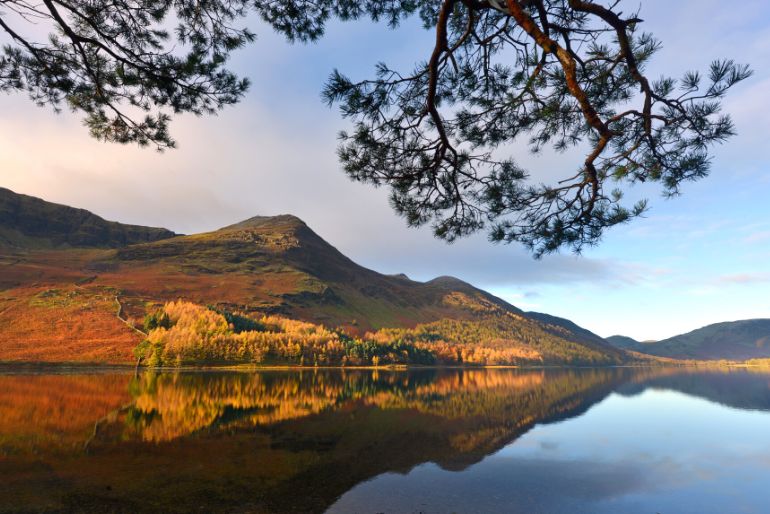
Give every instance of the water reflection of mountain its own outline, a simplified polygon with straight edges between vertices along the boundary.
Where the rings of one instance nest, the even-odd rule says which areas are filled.
[[[658,369],[650,376],[638,376],[618,388],[617,393],[631,395],[640,393],[649,388],[672,390],[703,399],[729,407],[747,410],[770,410],[770,373],[749,371],[742,369],[726,369],[700,370],[693,368],[667,369]]]
[[[0,486],[0,511],[15,511],[25,505],[33,510],[120,511],[188,511],[204,506],[207,510],[233,507],[252,512],[320,512],[344,492],[363,481],[387,471],[405,472],[423,462],[435,462],[447,469],[462,469],[518,438],[537,423],[547,423],[579,415],[613,391],[631,395],[647,387],[667,387],[742,408],[768,408],[768,376],[756,374],[693,374],[678,370],[617,368],[574,370],[430,370],[410,372],[328,371],[309,372],[145,374],[136,379],[126,375],[0,376]]]

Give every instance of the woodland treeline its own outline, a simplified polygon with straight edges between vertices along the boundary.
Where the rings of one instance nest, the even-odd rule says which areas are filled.
[[[587,364],[609,364],[614,362],[612,357],[583,345],[569,341],[556,334],[517,323],[515,317],[507,314],[486,315],[474,320],[443,320],[407,329],[383,329],[357,337],[316,324],[270,315],[257,318],[182,301],[168,303],[145,318],[145,326],[148,336],[135,350],[135,355],[150,367],[210,364],[225,364],[353,366],[413,364],[424,365],[512,365],[558,363]]]

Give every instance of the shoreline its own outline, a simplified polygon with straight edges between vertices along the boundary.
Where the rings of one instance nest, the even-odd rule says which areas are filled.
[[[267,365],[243,364],[221,365],[199,365],[156,367],[141,366],[137,369],[136,364],[72,362],[0,361],[0,374],[18,373],[73,372],[168,372],[217,372],[222,371],[243,372],[288,371],[335,370],[399,372],[422,370],[471,370],[494,369],[518,370],[573,369],[655,368],[703,368],[770,369],[767,365],[738,362],[707,361],[689,362],[662,362],[608,365],[573,365],[563,364],[541,365],[408,365],[404,364],[377,366],[370,365],[366,366],[296,365]]]

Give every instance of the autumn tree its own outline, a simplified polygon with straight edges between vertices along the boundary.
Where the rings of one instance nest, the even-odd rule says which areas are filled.
[[[335,70],[323,90],[324,97],[352,121],[353,130],[342,133],[339,154],[344,169],[353,180],[390,187],[392,207],[412,225],[432,224],[436,235],[450,241],[486,227],[493,241],[522,242],[538,255],[567,246],[575,250],[597,242],[605,229],[642,214],[647,204],[625,205],[620,185],[638,182],[658,182],[666,195],[678,195],[682,183],[704,177],[709,171],[711,147],[735,134],[730,117],[721,112],[721,100],[728,89],[750,75],[750,70],[729,60],[713,62],[707,72],[685,71],[680,78],[649,79],[644,69],[661,45],[652,35],[642,31],[640,13],[623,11],[620,1],[546,0],[110,0],[40,0],[7,0],[0,3],[0,25],[9,41],[0,54],[0,90],[26,91],[35,103],[82,112],[92,135],[102,140],[170,148],[174,143],[167,128],[173,113],[210,114],[241,99],[249,83],[226,68],[229,53],[254,39],[254,33],[239,25],[252,13],[294,42],[320,39],[329,20],[368,18],[397,27],[408,16],[419,16],[427,30],[435,31],[435,45],[412,70],[397,70],[379,63],[372,79],[356,81]],[[531,152],[580,146],[586,155],[551,184],[516,163],[522,144]],[[31,38],[31,25],[50,32],[47,38]]]

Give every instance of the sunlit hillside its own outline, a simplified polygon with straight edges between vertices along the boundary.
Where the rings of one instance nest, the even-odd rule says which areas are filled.
[[[362,365],[383,364],[614,364],[627,357],[594,334],[564,320],[524,311],[451,276],[418,283],[402,275],[383,275],[355,264],[294,216],[256,217],[212,232],[187,236],[105,222],[86,211],[76,210],[84,222],[70,226],[53,223],[19,224],[9,217],[0,218],[0,224],[19,233],[0,242],[0,361],[130,363],[139,355],[152,365],[217,363]],[[6,192],[6,204],[37,212],[69,208]],[[140,234],[122,239],[83,239],[81,232],[94,233],[93,225],[108,225],[107,234]],[[174,326],[145,328],[145,319],[170,308]],[[245,330],[232,326],[233,316],[281,328]]]

